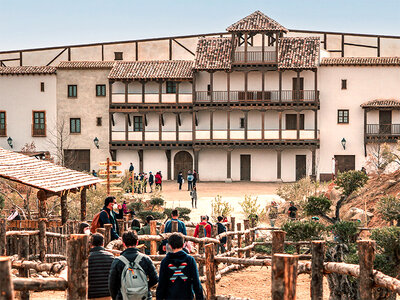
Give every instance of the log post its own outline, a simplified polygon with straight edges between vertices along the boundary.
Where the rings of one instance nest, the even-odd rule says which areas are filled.
[[[218,225],[214,224],[212,227],[212,232],[211,237],[214,238],[218,235]],[[219,246],[218,244],[214,244],[214,248],[216,252]]]
[[[199,225],[199,232],[198,237],[201,238],[205,237],[205,232],[204,234],[205,228],[205,226],[203,225]],[[204,254],[204,242],[203,244],[202,242],[198,244],[198,252],[200,255]],[[199,274],[200,276],[204,276],[204,263],[200,262],[199,263]]]
[[[227,251],[231,251],[232,247],[232,236],[230,235],[228,236],[227,237]],[[231,224],[226,224],[226,228],[228,232],[229,231],[231,230]]]
[[[157,221],[155,220],[151,220],[150,223],[150,235],[157,235],[157,230],[156,225],[157,227]],[[150,254],[152,255],[156,255],[157,253],[157,242],[155,241],[151,241],[150,244]]]
[[[0,275],[1,273],[0,280],[0,299],[5,300],[10,300],[14,299],[13,295],[14,295],[12,280],[11,273],[11,265],[10,258],[5,256],[1,256],[0,259]]]
[[[47,219],[45,218],[40,218],[39,221],[39,258],[41,262],[45,262],[46,260],[45,256],[46,254],[47,244],[46,231],[46,227]]]
[[[111,232],[112,224],[104,224],[105,233],[104,236],[104,245],[107,246],[111,241]]]
[[[81,191],[80,197],[81,201],[81,221],[85,221],[86,220],[86,216],[87,208],[86,210],[87,198],[87,187],[83,187]]]
[[[43,190],[39,190],[37,193],[37,197],[39,201],[38,205],[39,207],[39,218],[46,218],[47,215],[46,206],[47,195],[45,191]]]
[[[238,241],[237,239],[237,246],[238,248],[242,248],[242,234],[238,234],[237,237]],[[241,230],[241,223],[238,223],[237,226],[237,231],[240,232]],[[242,256],[242,251],[238,251],[238,257],[241,258]]]
[[[74,234],[70,236],[70,239],[67,243],[67,253],[68,275],[68,293],[67,300],[87,300],[88,280],[88,236],[83,234]]]
[[[212,244],[207,244],[205,247],[206,272],[206,282],[207,300],[214,300],[216,297],[216,270],[214,258],[214,245]]]
[[[20,245],[20,251],[19,256],[21,260],[28,260],[30,247],[29,246],[29,235],[27,234],[22,234],[19,239]],[[25,268],[20,268],[18,272],[19,272],[19,277],[23,277],[28,278],[29,276],[29,269]],[[23,300],[29,300],[30,296],[29,290],[27,291],[20,291],[20,299]]]
[[[6,220],[4,219],[0,219],[0,256],[6,256],[7,252],[6,250],[7,246],[6,229]]]
[[[310,289],[311,287],[311,300],[323,300],[323,274],[325,247],[325,241],[312,241],[312,250],[311,271],[311,275],[312,279]]]
[[[360,292],[360,299],[362,300],[373,299],[373,289],[374,285],[373,274],[373,270],[375,255],[375,250],[374,252],[375,245],[375,241],[369,240],[362,240],[357,242],[358,246],[358,251],[360,270],[359,286]]]
[[[236,226],[235,221],[235,217],[231,217],[231,222],[230,227],[231,231],[235,231]]]
[[[272,264],[271,287],[272,300],[292,300],[296,299],[296,286],[297,276],[298,256],[289,255],[285,254],[274,254],[273,259],[274,263]]]
[[[171,223],[171,232],[178,232],[178,221],[172,220]]]
[[[104,238],[105,234],[105,229],[103,228],[98,228],[97,227],[96,232],[102,234]],[[106,244],[105,245],[106,247]]]
[[[284,244],[286,232],[279,230],[273,230],[272,233],[272,255],[276,254],[277,253],[284,253]]]
[[[117,222],[119,231],[119,235],[121,238],[125,230],[124,221],[124,219],[118,219],[116,220]]]
[[[245,233],[245,244],[247,247],[250,243],[250,235],[249,233]],[[249,220],[243,220],[244,225],[244,229],[247,230],[249,229]],[[248,250],[246,250],[245,257],[248,258],[250,257],[250,249]]]
[[[60,200],[61,210],[61,217],[62,225],[63,225],[67,222],[68,218],[68,214],[67,199],[67,192],[63,193]]]

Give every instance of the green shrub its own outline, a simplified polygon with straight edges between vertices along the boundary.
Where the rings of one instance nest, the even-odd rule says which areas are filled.
[[[153,216],[155,220],[163,220],[165,217],[164,213],[155,211],[148,210],[144,210],[136,213],[136,216],[140,219],[141,219],[144,224],[148,215],[149,215]]]
[[[211,203],[212,212],[211,217],[214,220],[212,221],[217,221],[217,217],[222,215],[227,217],[230,216],[233,211],[233,207],[230,205],[228,201],[224,201],[220,195],[217,195]]]
[[[392,223],[393,221],[397,221],[398,226],[400,222],[400,198],[399,198],[392,196],[388,196],[386,197],[382,197],[378,203],[377,210],[382,216],[383,219]]]
[[[4,196],[0,194],[0,213],[2,211],[5,205],[5,201]]]
[[[353,243],[357,240],[356,239],[359,232],[359,229],[356,223],[348,221],[340,221],[333,224],[335,225],[328,226],[328,230],[332,232],[335,237],[336,237],[338,242],[348,244]]]
[[[330,212],[330,208],[332,204],[331,200],[330,200],[326,197],[322,195],[318,196],[310,196],[307,201],[306,205],[304,207],[305,214],[309,216],[322,215],[324,215]]]
[[[245,199],[241,202],[239,202],[240,205],[246,217],[246,218],[250,220],[255,219],[256,223],[259,220],[263,220],[266,218],[267,212],[266,208],[261,208],[261,206],[258,202],[258,198],[245,195]],[[255,225],[257,224],[252,224]]]
[[[165,200],[160,196],[154,196],[154,197],[152,196],[150,200],[150,204],[153,206],[153,210],[155,206],[163,206],[165,202]]]
[[[365,173],[361,171],[352,170],[350,171],[344,172],[338,174],[336,179],[335,182],[336,185],[341,188],[344,196],[348,196],[359,189],[365,185],[368,179],[368,177]]]
[[[189,214],[191,213],[191,209],[184,207],[177,207],[174,209],[177,209],[179,213],[179,219],[186,221],[189,221],[190,219]],[[165,208],[164,211],[164,215],[168,218],[170,217],[172,212],[173,208]]]
[[[143,201],[139,200],[137,200],[133,202],[130,202],[127,206],[128,209],[135,211],[135,213],[137,213],[143,210],[144,206],[144,205]]]
[[[283,224],[282,228],[286,233],[286,238],[291,241],[296,241],[294,242],[301,241],[321,239],[323,233],[326,229],[324,225],[320,223],[313,221],[290,221]]]

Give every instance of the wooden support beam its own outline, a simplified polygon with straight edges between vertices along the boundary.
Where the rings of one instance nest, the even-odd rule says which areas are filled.
[[[247,231],[245,234],[245,244],[247,247],[250,243],[250,235]],[[248,220],[243,220],[244,225],[244,229],[247,230],[251,227],[249,225],[249,220],[247,219]],[[247,250],[245,254],[246,258],[249,258],[250,256],[250,250]]]
[[[128,141],[129,139],[129,124],[130,122],[129,113],[126,113],[125,116],[125,140]]]
[[[325,248],[324,250],[325,245],[325,241],[312,241],[312,246],[311,275],[311,300],[323,300],[323,274],[324,262]]]
[[[180,82],[176,82],[176,100],[175,98],[177,104],[178,102],[179,104],[179,90]]]
[[[158,94],[159,98],[159,103],[162,103],[162,86],[163,82],[161,80],[158,82],[159,84]]]
[[[196,72],[193,72],[192,90],[192,100],[193,104],[196,103]]]
[[[214,259],[215,254],[214,253],[214,245],[212,244],[208,244],[205,246],[206,268],[206,284],[207,300],[214,300],[216,297],[216,267]]]
[[[230,102],[230,95],[231,97],[230,93],[231,95],[230,89],[231,91],[231,83],[230,76],[231,72],[228,71],[226,72],[227,76],[227,100],[229,104]]]
[[[172,60],[172,40],[173,39],[169,38],[169,60]]]
[[[244,95],[245,93],[244,97],[245,95],[244,100],[247,101],[248,99],[248,73],[246,70],[244,73]]]
[[[318,86],[318,72],[316,68],[314,71],[314,99],[315,103],[317,103],[319,99]]]
[[[128,90],[129,84],[127,80],[124,84],[125,84],[125,103],[128,103]]]
[[[81,221],[85,221],[86,220],[87,210],[87,187],[83,187],[81,191],[80,197],[81,203]]]
[[[344,43],[345,45],[344,38],[344,34],[342,34],[341,37],[341,57],[344,57]]]
[[[214,97],[213,88],[214,90],[213,84],[214,86],[213,72],[209,72],[210,76],[210,102],[213,103]]]
[[[316,180],[316,149],[314,148],[313,147],[311,151],[312,153],[312,171],[311,169],[313,180]]]
[[[227,140],[230,141],[230,110],[228,110],[227,113]]]
[[[192,111],[192,142],[194,143],[196,139],[196,117],[195,113],[196,115],[195,111]]]
[[[278,48],[279,44],[279,34],[277,31],[276,36],[274,43],[275,41],[275,61],[278,65],[279,60],[278,55],[279,57],[279,52]]]
[[[318,109],[315,109],[314,112],[314,139],[318,139]]]
[[[141,82],[142,86],[142,103],[145,103],[145,86],[146,82],[144,81]]]
[[[238,248],[242,248],[242,234],[238,233],[237,236],[237,244]],[[237,226],[237,231],[240,232],[241,232],[241,223],[238,223]],[[240,251],[238,251],[238,258],[242,258],[242,252]]]
[[[167,159],[167,180],[171,180],[171,150],[168,149],[166,150],[165,151]]]
[[[177,113],[175,114],[176,124],[176,140],[178,143],[179,139],[179,113]]]
[[[212,142],[213,138],[213,112],[214,111],[210,110],[210,139]]]
[[[278,135],[280,142],[282,139],[282,111],[279,111],[278,114],[278,118],[279,126],[278,131],[279,129]]]
[[[298,257],[296,256],[284,254],[275,254],[273,257],[272,269],[271,282],[271,288],[272,300],[295,300],[296,298],[297,266],[298,268]]]
[[[247,31],[244,35],[244,62],[247,62],[248,58],[248,35]]]
[[[276,150],[277,152],[277,179],[280,180],[281,180],[281,158],[282,150],[278,150],[280,149]]]
[[[64,191],[60,198],[61,214],[61,223],[62,225],[66,224],[66,223],[68,219],[69,214],[67,204],[67,195],[68,195],[67,191]]]
[[[266,61],[265,60],[265,33],[262,33],[262,44],[261,48],[262,52],[262,62]]]
[[[262,97],[261,97],[264,102],[265,98],[265,73],[266,73],[265,71],[261,71],[261,82],[262,80],[261,85],[261,91]],[[261,100],[259,99],[258,99],[256,100]],[[264,55],[264,50],[263,53]]]
[[[378,35],[377,40],[377,57],[380,57],[381,55],[380,46],[381,42],[380,44],[380,38]]]
[[[14,299],[14,292],[12,280],[11,269],[11,264],[10,257],[2,256],[0,258],[0,291],[1,299],[7,300],[11,300]]]
[[[6,220],[2,218],[1,220],[0,218],[0,256],[5,256],[7,255],[6,251],[7,247],[7,243],[6,226]]]
[[[157,225],[157,221],[155,220],[151,220],[150,223],[150,235],[157,235],[157,231],[156,227]],[[150,254],[152,255],[156,255],[157,253],[157,242],[155,241],[151,241],[150,244]]]
[[[262,141],[265,141],[265,110],[262,110],[261,113],[261,137]]]
[[[39,218],[45,218],[47,215],[46,207],[47,195],[46,191],[42,190],[39,190],[37,193],[37,197],[39,201],[38,206],[39,204]]]
[[[246,111],[248,110],[244,111],[245,126],[244,139],[247,140],[248,140],[248,111]]]
[[[228,182],[232,181],[231,168],[231,157],[232,149],[228,149],[227,152],[227,180]]]
[[[67,242],[67,253],[68,275],[68,300],[86,300],[88,292],[88,260],[87,262],[88,254],[88,236],[84,234],[72,234]]]
[[[194,169],[197,173],[197,183],[200,179],[199,178],[199,155],[200,149],[195,149],[193,150],[194,156]]]
[[[101,60],[104,61],[104,46],[102,43],[101,48]]]
[[[300,138],[300,111],[297,111],[296,120],[296,139],[299,140]]]
[[[38,227],[39,225],[39,258],[41,262],[46,262],[46,254],[47,244],[46,231],[46,227],[47,219],[43,218],[41,218],[40,217]]]
[[[105,248],[111,241],[111,230],[113,225],[111,224],[104,224],[105,233],[104,236],[104,242]]]
[[[200,224],[199,225],[199,232],[198,237],[200,238],[204,238],[205,236],[205,226]],[[201,241],[198,245],[198,254],[203,255],[205,251],[204,246],[205,244],[202,242]],[[200,276],[204,276],[204,263],[200,263],[199,261],[199,274]]]
[[[232,235],[228,235],[230,236],[227,236],[227,251],[231,251],[232,249]],[[230,231],[231,227],[231,224],[227,223],[229,224],[224,225],[226,226],[226,230],[229,231]]]
[[[286,232],[281,230],[275,230],[273,231],[272,232],[272,255],[276,254],[277,253],[284,253],[284,244]]]
[[[282,71],[280,70],[278,71],[279,77],[279,88],[278,95],[279,101],[281,104],[282,100]]]
[[[27,234],[23,234],[19,236],[20,245],[19,249],[20,247],[19,259],[24,260],[28,260],[30,247],[29,244],[29,239],[31,237]],[[29,276],[29,269],[23,268],[22,268],[18,270],[19,274],[19,277],[23,277],[28,278]],[[30,295],[29,290],[27,291],[20,291],[20,299],[23,300],[28,300],[30,299]]]
[[[138,151],[139,161],[139,172],[142,173],[144,172],[143,163],[144,165],[143,160],[143,149],[139,149]]]
[[[357,242],[358,246],[358,251],[360,270],[359,288],[360,290],[360,300],[366,300],[373,299],[373,292],[374,284],[373,275],[373,271],[375,255],[375,241],[369,240],[362,240]]]

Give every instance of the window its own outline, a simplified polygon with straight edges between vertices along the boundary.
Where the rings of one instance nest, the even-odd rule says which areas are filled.
[[[42,93],[43,92],[45,91],[45,86],[44,82],[41,82],[40,88]]]
[[[102,117],[97,117],[96,120],[96,125],[98,126],[102,126]]]
[[[134,130],[135,132],[139,132],[143,131],[143,127],[142,116],[135,116],[133,117],[134,123]]]
[[[297,130],[297,114],[286,114],[286,130]],[[299,130],[304,130],[304,114],[300,114],[300,119]]]
[[[106,85],[96,85],[96,96],[106,96]]]
[[[6,112],[4,111],[0,111],[0,136],[5,136],[7,135],[6,130]]]
[[[166,84],[166,93],[168,94],[172,94],[176,93],[176,82],[171,81],[167,81]]]
[[[207,86],[207,95],[210,96],[211,94],[211,86],[209,83]]]
[[[70,133],[81,133],[81,119],[79,118],[71,118],[70,121]]]
[[[349,122],[349,110],[338,110],[338,123],[341,124],[348,124]]]
[[[68,85],[68,97],[71,98],[76,98],[77,96],[77,85]]]
[[[240,128],[245,128],[245,118],[240,118]]]
[[[46,136],[46,128],[45,111],[33,111],[33,121],[32,136]]]
[[[343,90],[347,89],[347,80],[346,79],[342,79],[341,82],[341,89]]]
[[[115,56],[115,60],[123,60],[123,52],[114,52]]]

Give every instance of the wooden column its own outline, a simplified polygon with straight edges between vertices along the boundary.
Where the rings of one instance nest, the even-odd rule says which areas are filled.
[[[205,230],[204,225],[200,225],[199,223],[199,232],[198,237],[201,238],[205,237],[205,233],[204,232]],[[198,244],[198,252],[200,255],[204,254],[204,243],[202,242]],[[199,274],[200,276],[204,276],[204,264],[203,262],[199,262]]]
[[[39,258],[41,262],[46,262],[46,256],[45,258],[47,246],[46,229],[46,227],[47,219],[43,218],[40,218],[39,221],[38,225],[39,227]]]
[[[265,139],[265,110],[262,110],[261,113],[261,131],[262,129],[261,136],[263,142]]]
[[[196,72],[193,73],[192,89],[192,102],[195,103],[196,103]]]
[[[298,141],[300,138],[300,111],[297,111],[296,120],[296,137]]]
[[[206,284],[207,300],[214,300],[216,297],[216,267],[214,259],[214,245],[210,243],[205,246],[206,271]]]
[[[262,62],[266,61],[265,60],[265,33],[262,33],[262,48],[261,46],[262,52]]]
[[[230,87],[231,89],[230,84],[231,86],[230,73],[232,72],[226,72],[227,76],[227,100],[229,104],[231,99],[230,95],[231,91],[230,93]]]
[[[157,225],[157,221],[155,220],[151,220],[150,223],[150,235],[157,235],[157,231],[156,227]],[[152,255],[156,255],[157,253],[157,242],[155,241],[151,241],[150,244],[150,254]]]
[[[214,99],[213,88],[213,72],[208,73],[210,74],[210,101],[212,104]]]
[[[245,101],[249,100],[248,99],[248,73],[246,70],[244,73],[244,83],[245,97]]]
[[[242,234],[238,234],[237,237],[237,246],[238,248],[242,248]],[[238,223],[237,226],[237,231],[240,232],[241,230],[241,223]],[[242,251],[238,251],[238,257],[241,258],[242,258],[243,254],[242,256],[243,252]]]
[[[282,100],[282,71],[278,71],[279,77],[279,88],[278,95],[279,101],[281,104]]]
[[[167,180],[171,180],[171,151],[172,150],[169,149],[165,150],[165,151],[167,159]]]
[[[4,219],[0,219],[0,256],[5,256],[7,255],[6,251],[7,247],[6,230],[6,220]]]
[[[129,113],[126,113],[125,116],[125,140],[128,141],[129,139]]]
[[[248,35],[247,31],[244,35],[244,61],[247,62],[248,56]]]
[[[323,300],[323,278],[324,256],[325,252],[324,248],[325,244],[325,241],[312,241],[312,249],[311,272],[311,300]]]
[[[282,138],[282,111],[280,111],[278,112],[279,126],[279,139],[281,142]]]
[[[244,111],[245,123],[245,133],[244,137],[246,141],[248,138],[248,111]]]
[[[213,112],[214,111],[210,110],[210,139],[212,142],[213,138]]]
[[[38,206],[39,204],[39,218],[44,218],[47,216],[47,212],[46,205],[47,195],[46,191],[42,190],[39,190],[37,193],[37,197],[39,201]]]
[[[196,112],[194,111],[192,111],[192,142],[194,143],[196,139]]]
[[[139,149],[141,150],[138,150],[139,162],[139,172],[142,173],[143,173],[143,168],[144,170],[143,165],[144,165],[143,160],[143,149]]]
[[[247,247],[250,243],[250,235],[251,234],[247,233],[245,235],[245,244]],[[244,230],[248,230],[250,228],[249,225],[249,220],[243,220],[244,226]],[[250,257],[250,250],[246,250],[245,257],[248,258]]]
[[[230,110],[228,110],[227,113],[227,140],[230,141]]]
[[[162,103],[162,86],[163,82],[161,81],[159,81],[159,89],[158,93],[159,97],[159,103]]]
[[[111,234],[112,224],[104,224],[105,233],[104,236],[104,246],[106,247],[111,241]]]
[[[315,69],[314,72],[314,94],[315,92],[314,99],[316,103],[317,103],[319,99],[318,90],[318,82],[317,69]]]
[[[86,220],[87,208],[86,209],[87,203],[87,187],[83,187],[81,191],[80,197],[81,201],[81,221],[85,221]]]
[[[145,137],[146,121],[146,114],[142,114],[142,142],[145,142]]]
[[[197,174],[197,183],[199,180],[199,155],[200,149],[193,149],[194,157],[194,170],[196,170]]]
[[[313,147],[311,151],[312,153],[312,174],[313,180],[316,180],[316,149],[314,148]]]
[[[297,76],[296,89],[296,94],[297,94],[295,98],[293,99],[300,100],[301,96],[300,98],[300,71],[298,71],[296,72]]]
[[[374,284],[373,275],[373,271],[375,255],[375,241],[369,240],[363,240],[357,242],[358,246],[358,250],[360,270],[359,289],[360,287],[360,300],[366,300],[373,299],[373,292]]]
[[[142,103],[145,103],[145,81],[140,82],[142,83]]]
[[[231,170],[231,157],[232,149],[228,149],[227,152],[227,181],[230,182],[232,181]]]
[[[272,255],[276,254],[277,253],[284,253],[284,244],[286,232],[285,231],[277,230],[273,230],[272,233]]]
[[[67,300],[83,300],[87,299],[88,287],[88,236],[84,234],[72,234],[67,242],[67,253],[68,275],[68,293]]]
[[[276,63],[280,62],[279,61],[279,56],[278,58],[279,54],[278,46],[279,44],[279,34],[277,31],[275,38],[276,38],[275,41],[275,53],[276,51],[275,56],[276,56],[275,59]]]
[[[231,231],[235,231],[236,227],[236,218],[234,217],[229,218],[231,219],[231,224],[230,222],[231,226],[230,227]]]
[[[162,117],[163,117],[161,112],[160,114],[159,112],[159,140],[161,143],[162,139]]]
[[[262,99],[260,99],[264,101],[265,99],[265,71],[261,71],[261,73],[262,77],[261,75],[262,80],[261,84],[262,94]],[[264,55],[264,50],[263,53]],[[259,98],[258,100],[260,100]]]
[[[11,264],[10,257],[2,256],[0,258],[0,291],[1,299],[7,300],[11,300],[14,299],[14,292],[12,280],[11,269]]]
[[[314,139],[318,139],[318,109],[315,109],[314,112]]]
[[[280,180],[281,180],[281,156],[282,150],[279,149],[275,151],[277,151],[277,179]]]
[[[125,223],[124,219],[118,219],[115,221],[117,221],[119,232],[119,236],[122,237],[122,236],[125,231]]]
[[[62,225],[66,224],[66,221],[67,223],[69,212],[68,214],[67,199],[68,192],[67,191],[63,191],[61,197],[60,197],[61,215],[61,221]]]
[[[289,255],[285,254],[275,254],[273,257],[271,285],[272,300],[296,300],[297,265],[298,267],[298,256]]]
[[[125,103],[128,103],[128,84],[129,84],[127,80],[125,83]]]
[[[176,140],[178,143],[179,139],[179,113],[175,113],[176,125]]]
[[[176,82],[176,103],[179,103],[179,86],[180,82]]]
[[[20,248],[19,259],[22,260],[29,260],[29,248],[30,250],[29,243],[29,237],[31,237],[27,234],[24,234],[20,235]],[[29,269],[25,268],[20,268],[19,271],[19,277],[22,277],[29,278]],[[21,300],[25,300],[25,299],[29,300],[30,297],[29,290],[25,291],[20,291],[20,298]]]
[[[232,247],[232,236],[230,235],[228,236],[227,237],[227,251],[231,251]],[[229,233],[231,226],[231,224],[226,224],[225,227],[226,225],[226,229]]]

